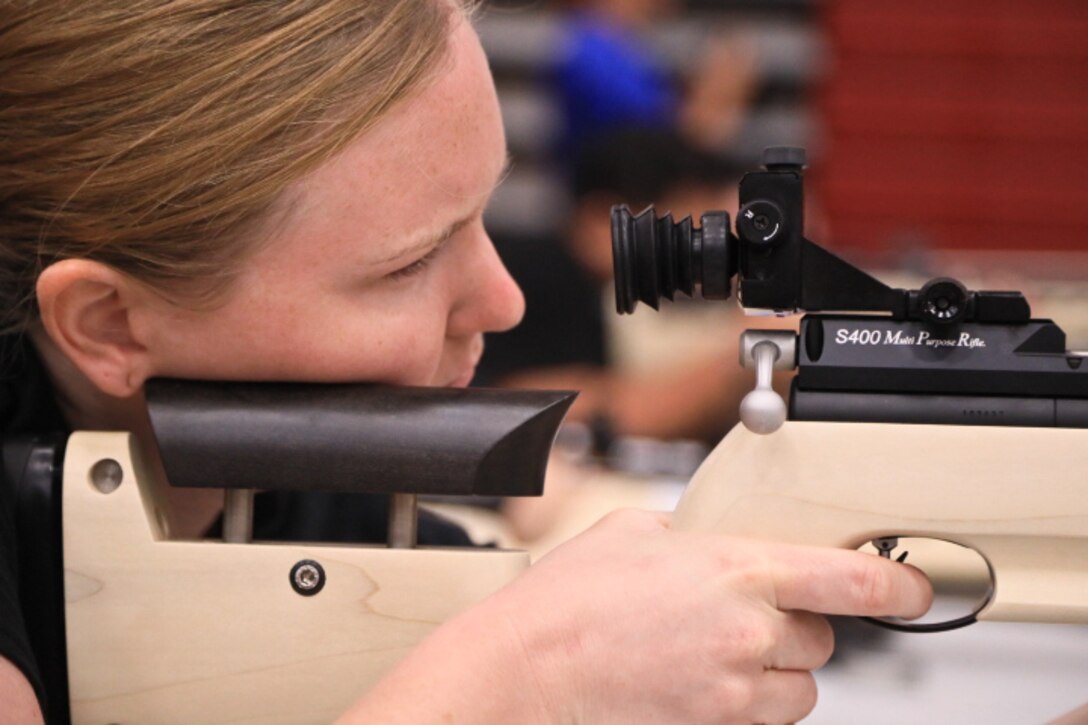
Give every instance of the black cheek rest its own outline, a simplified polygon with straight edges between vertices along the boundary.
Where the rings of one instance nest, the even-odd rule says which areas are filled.
[[[265,383],[213,382],[159,379],[148,382],[146,392],[151,421],[167,476],[172,486],[277,490],[501,496],[539,496],[542,492],[547,460],[557,429],[577,393],[549,391],[399,387],[353,384]]]

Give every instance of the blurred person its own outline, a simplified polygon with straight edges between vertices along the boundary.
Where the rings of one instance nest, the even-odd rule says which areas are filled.
[[[564,9],[558,55],[550,75],[563,120],[558,155],[569,164],[591,144],[602,140],[614,132],[636,127],[680,133],[689,142],[707,149],[725,148],[739,126],[758,83],[756,57],[752,46],[738,39],[708,42],[686,76],[678,75],[654,51],[646,36],[656,25],[675,16],[682,7],[680,0],[569,0],[558,5]]]
[[[470,381],[487,332],[510,328],[522,315],[523,298],[497,257],[482,222],[483,209],[505,168],[505,140],[490,71],[463,4],[438,0],[298,0],[280,3],[233,1],[6,0],[0,4],[0,285],[4,362],[0,417],[5,435],[127,429],[146,452],[155,450],[142,388],[150,377],[465,386]],[[793,722],[814,708],[816,693],[811,671],[826,662],[834,643],[822,613],[918,616],[929,606],[930,588],[917,569],[857,552],[783,545],[671,530],[665,514],[629,510],[611,516],[530,568],[508,587],[435,629],[344,716],[344,723]],[[23,614],[33,603],[19,601],[19,530],[9,503],[14,483],[4,478],[0,490],[0,722],[41,723],[49,698]],[[170,489],[176,536],[199,539],[221,512],[222,492]],[[65,719],[63,702],[50,720]]]

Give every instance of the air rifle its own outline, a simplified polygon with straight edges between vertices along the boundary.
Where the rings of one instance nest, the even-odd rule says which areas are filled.
[[[955,279],[937,277],[916,290],[892,288],[804,237],[803,148],[777,147],[765,151],[763,169],[746,174],[740,184],[740,205],[734,232],[727,212],[706,213],[697,228],[691,218],[657,217],[652,207],[635,216],[626,205],[613,208],[612,224],[617,310],[629,314],[640,301],[653,307],[678,293],[725,301],[735,293],[742,308],[784,315],[804,312],[798,331],[749,330],[742,333],[741,364],[756,370],[756,387],[741,403],[741,420],[694,474],[674,516],[674,526],[806,544],[858,548],[870,541],[887,557],[903,537],[938,539],[974,549],[988,566],[991,589],[973,613],[950,621],[925,625],[885,621],[896,630],[941,631],[983,620],[1088,623],[1088,355],[1067,351],[1064,332],[1051,320],[1032,319],[1028,303],[1020,292],[971,291]],[[773,370],[795,370],[787,405],[770,387]]]

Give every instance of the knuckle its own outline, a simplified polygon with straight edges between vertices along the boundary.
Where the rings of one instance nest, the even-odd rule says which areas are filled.
[[[794,612],[791,617],[794,617],[796,638],[804,643],[804,655],[803,663],[789,669],[806,670],[816,670],[826,665],[831,658],[834,650],[835,640],[834,630],[826,617],[805,612]]]
[[[600,525],[610,528],[617,528],[625,530],[636,530],[647,528],[652,522],[647,512],[632,508],[620,508],[606,514],[600,521]]]
[[[746,713],[755,705],[755,683],[748,677],[730,677],[721,679],[718,685],[717,698],[726,711],[736,713]]]
[[[855,600],[865,613],[881,614],[886,611],[893,599],[895,587],[889,572],[883,567],[879,566],[868,565],[856,568],[852,573],[850,583]]]
[[[797,713],[796,719],[799,720],[807,716],[815,709],[818,698],[818,690],[814,676],[810,673],[805,672],[799,675],[796,688],[794,694],[796,699]]]
[[[778,642],[778,634],[770,624],[762,621],[749,621],[730,628],[726,633],[721,644],[722,651],[726,653],[729,660],[736,662],[755,662],[762,663],[769,662]]]
[[[731,591],[758,594],[771,589],[770,580],[765,570],[740,562],[726,555],[717,558],[714,564],[717,568],[724,587]]]
[[[743,547],[723,546],[725,547],[711,547],[713,563],[719,573],[722,581],[730,590],[754,593],[766,598],[773,590],[772,567],[767,559]]]
[[[817,633],[818,663],[814,669],[819,669],[829,662],[833,654],[835,646],[835,636],[833,627],[825,618],[821,617],[817,619],[818,635]]]

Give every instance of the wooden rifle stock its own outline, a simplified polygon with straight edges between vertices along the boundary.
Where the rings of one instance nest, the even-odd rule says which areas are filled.
[[[71,712],[75,723],[328,723],[368,689],[383,673],[440,623],[507,584],[529,564],[525,552],[481,549],[396,549],[315,544],[251,543],[170,540],[162,503],[153,499],[150,467],[139,457],[130,434],[79,432],[69,438],[63,488],[66,621]],[[297,562],[317,561],[325,571],[326,583],[317,596],[302,596],[293,589],[288,576]],[[102,460],[116,460],[122,472],[121,485],[104,495],[91,484],[92,468]]]
[[[757,435],[737,425],[697,471],[676,510],[675,527],[805,544],[851,548],[884,537],[921,537],[950,541],[974,549],[986,560],[993,576],[994,596],[976,617],[980,620],[1088,623],[1088,429],[1036,428],[852,423],[788,422],[772,435]]]
[[[513,580],[530,563],[526,552],[483,548],[412,548],[250,541],[182,540],[171,534],[172,517],[157,452],[146,455],[130,433],[76,432],[68,439],[63,470],[64,607],[71,717],[75,723],[314,723],[332,721],[435,627]],[[349,491],[508,495],[539,495],[551,441],[574,395],[550,392],[165,382],[148,387],[160,450],[171,452],[165,470],[188,486]]]

